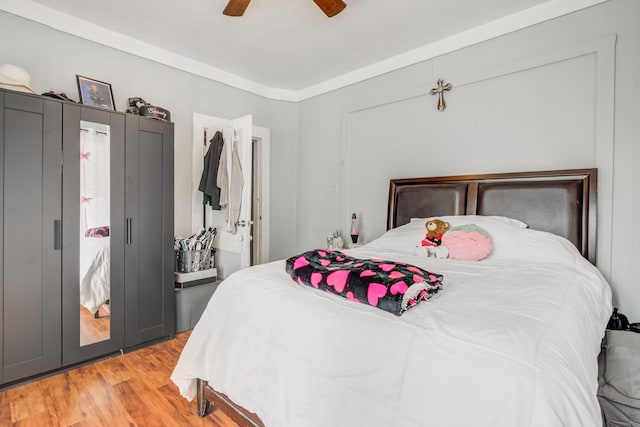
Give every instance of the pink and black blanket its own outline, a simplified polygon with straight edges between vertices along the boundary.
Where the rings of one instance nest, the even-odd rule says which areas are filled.
[[[323,249],[308,251],[286,260],[286,272],[298,283],[344,297],[352,301],[364,303],[392,313],[398,316],[421,301],[428,299],[441,289],[443,277],[407,263],[374,259],[358,259],[337,251]]]

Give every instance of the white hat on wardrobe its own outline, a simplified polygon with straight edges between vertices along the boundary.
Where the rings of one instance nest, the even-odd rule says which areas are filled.
[[[31,78],[28,72],[27,72],[22,68],[16,65],[10,64],[0,64],[0,88],[1,88],[30,93],[36,93],[30,86],[31,82]]]

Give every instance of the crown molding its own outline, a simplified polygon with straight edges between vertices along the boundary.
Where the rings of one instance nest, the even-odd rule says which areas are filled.
[[[316,96],[402,68],[513,32],[565,15],[602,3],[610,0],[552,0],[548,2],[470,29],[440,40],[361,68],[326,81],[303,89],[297,92],[299,101]]]
[[[0,9],[12,14],[47,26],[53,29],[97,43],[212,80],[274,100],[298,102],[402,68],[466,47],[605,2],[610,0],[551,0],[542,4],[470,29],[457,34],[372,64],[300,90],[292,90],[273,88],[139,40],[74,17],[30,0],[0,0]]]

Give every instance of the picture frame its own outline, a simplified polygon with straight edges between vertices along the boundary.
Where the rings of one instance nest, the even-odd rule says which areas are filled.
[[[84,76],[76,75],[80,102],[82,104],[115,111],[115,104],[111,84]]]

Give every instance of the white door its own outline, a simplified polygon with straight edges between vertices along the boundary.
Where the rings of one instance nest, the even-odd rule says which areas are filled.
[[[236,139],[235,146],[230,148],[235,148],[240,162],[243,183],[239,216],[234,225],[236,238],[232,239],[228,242],[228,248],[235,251],[240,254],[240,268],[245,268],[251,266],[251,247],[250,243],[252,238],[251,232],[252,216],[252,184],[253,180],[252,173],[253,168],[252,159],[253,150],[252,123],[252,116],[249,115],[233,120],[231,124],[235,132]],[[223,244],[223,237],[233,236],[233,234],[226,233],[222,233],[219,244]],[[221,249],[226,248],[222,245]]]
[[[216,249],[216,261],[219,276],[226,277],[235,270],[251,266],[251,243],[252,163],[252,116],[248,115],[234,120],[228,120],[194,113],[193,132],[194,136],[192,190],[192,232],[196,232],[204,225],[208,227],[217,227],[218,233],[213,245]],[[213,210],[208,204],[203,209],[203,193],[198,190],[205,155],[211,139],[218,130],[228,136],[224,142],[223,156],[228,150],[227,175],[235,178],[235,172],[231,161],[236,154],[239,161],[242,179],[242,190],[240,196],[240,208],[239,217],[230,224],[226,217],[232,209]],[[230,201],[239,196],[232,195]]]

